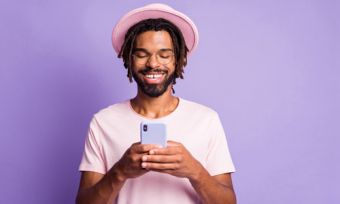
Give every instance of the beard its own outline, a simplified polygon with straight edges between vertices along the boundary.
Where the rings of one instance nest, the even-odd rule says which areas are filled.
[[[170,75],[168,75],[168,71],[166,70],[159,69],[155,69],[148,67],[147,67],[137,72],[136,74],[136,72],[132,69],[132,74],[133,78],[136,82],[140,90],[145,94],[150,97],[158,97],[164,94],[164,92],[169,88],[167,87],[174,82],[175,76],[174,72],[170,73]],[[152,71],[152,73],[160,73],[165,75],[164,78],[163,82],[159,84],[148,84],[144,82],[143,81],[140,77],[139,74],[143,75],[143,76],[149,72]]]

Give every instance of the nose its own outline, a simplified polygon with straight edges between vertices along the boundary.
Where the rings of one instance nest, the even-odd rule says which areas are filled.
[[[158,61],[156,54],[152,54],[149,58],[146,64],[148,66],[152,68],[156,68],[160,67],[160,63]]]

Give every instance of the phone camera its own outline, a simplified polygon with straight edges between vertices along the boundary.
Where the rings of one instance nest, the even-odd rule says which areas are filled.
[[[147,130],[147,125],[143,125],[143,131],[146,132]]]

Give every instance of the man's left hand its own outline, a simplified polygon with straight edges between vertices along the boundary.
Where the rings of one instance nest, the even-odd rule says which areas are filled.
[[[180,143],[172,141],[167,141],[167,148],[161,148],[153,149],[149,151],[149,155],[144,155],[142,158],[142,167],[148,170],[151,170],[163,173],[167,173],[177,177],[185,177],[191,179],[197,179],[200,173],[203,168],[201,164],[196,160],[184,146]]]

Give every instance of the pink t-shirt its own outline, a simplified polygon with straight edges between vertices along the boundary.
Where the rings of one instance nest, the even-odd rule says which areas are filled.
[[[206,169],[212,175],[216,175],[235,171],[234,166],[228,148],[224,131],[217,113],[211,109],[202,105],[192,102],[180,98],[179,104],[175,111],[164,117],[156,119],[152,119],[146,118],[136,113],[132,108],[129,100],[108,107],[95,114],[90,124],[88,135],[85,144],[85,148],[79,171],[90,171],[105,174],[121,157],[131,144],[140,141],[140,122],[145,121],[162,122],[166,124],[167,128],[167,139],[182,143],[186,148]],[[116,203],[123,204],[138,204],[142,203],[151,204],[172,204],[176,203],[185,204],[200,203],[199,198],[190,183],[188,179],[175,177],[170,175],[154,172],[149,172],[137,178],[127,180],[119,193]]]

